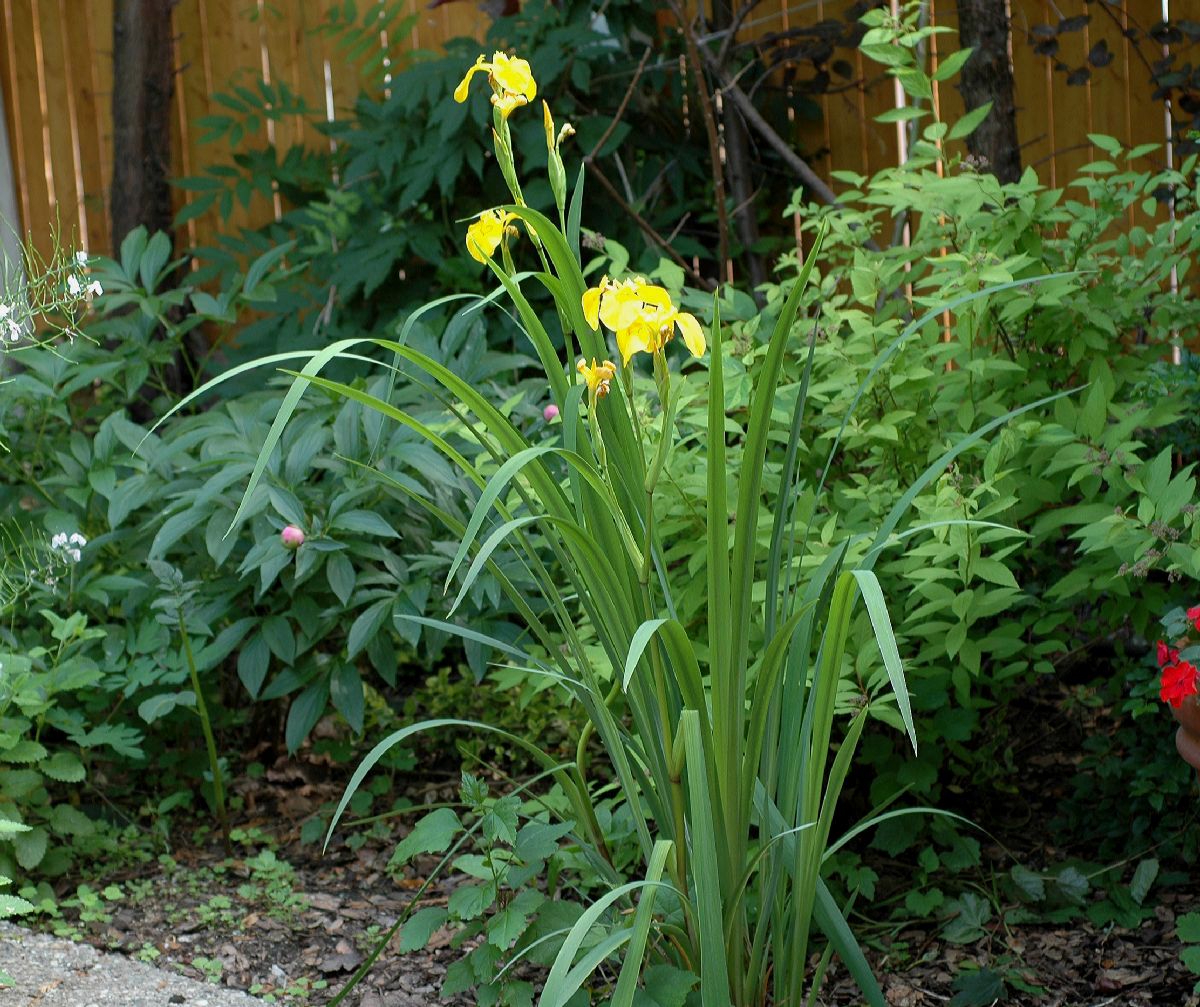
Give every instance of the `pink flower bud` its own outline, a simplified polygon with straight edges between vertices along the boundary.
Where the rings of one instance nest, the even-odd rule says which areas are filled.
[[[549,404],[543,409],[543,414],[545,421],[550,422],[557,418],[560,414],[560,411],[557,405],[553,404]]]
[[[305,541],[305,536],[303,531],[298,527],[294,525],[287,525],[282,531],[281,536],[281,540],[284,547],[290,550],[294,550],[300,547]]]

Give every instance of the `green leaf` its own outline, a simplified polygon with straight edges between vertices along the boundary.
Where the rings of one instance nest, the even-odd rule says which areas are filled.
[[[957,913],[942,930],[944,939],[953,943],[972,943],[986,935],[985,925],[992,919],[992,908],[986,900],[972,893],[966,893],[949,905],[957,907]]]
[[[272,615],[263,622],[261,636],[272,653],[286,664],[291,664],[295,660],[296,646],[295,635],[286,617],[281,615]]]
[[[43,827],[36,827],[27,832],[17,834],[12,837],[12,841],[17,862],[23,869],[30,871],[37,867],[45,856],[48,844],[48,831]]]
[[[446,909],[438,907],[426,907],[416,911],[404,925],[401,934],[399,951],[403,954],[424,949],[434,932],[447,923],[448,915]]]
[[[871,570],[853,570],[853,574],[862,595],[897,703],[898,708],[907,731],[915,755],[918,744],[904,672],[883,593],[876,575]]]
[[[695,987],[699,980],[696,975],[667,964],[655,964],[646,969],[643,975],[644,988],[637,990],[633,1000],[633,1007],[684,1007],[689,994]]]
[[[1042,901],[1045,897],[1045,883],[1043,877],[1018,864],[1013,867],[1010,873],[1014,883],[1023,896],[1031,901]]]
[[[344,717],[355,734],[362,734],[365,701],[364,696],[364,688],[358,668],[354,664],[346,663],[337,665],[330,679],[330,696],[334,706]]]
[[[329,698],[329,689],[327,681],[321,680],[310,685],[293,700],[289,709],[285,730],[285,743],[290,754],[295,752],[324,713]]]
[[[343,606],[347,605],[353,593],[356,581],[356,574],[353,564],[344,553],[339,551],[329,555],[325,564],[325,572],[330,588]]]
[[[189,690],[175,692],[163,693],[150,697],[138,705],[138,714],[148,725],[172,712],[177,707],[196,707],[196,698],[194,692]]]
[[[941,82],[945,81],[957,74],[974,52],[973,48],[970,47],[954,52],[943,58],[939,58],[939,64],[937,69],[932,75],[933,80]]]
[[[1086,877],[1077,869],[1073,867],[1067,867],[1055,877],[1055,884],[1067,899],[1077,904],[1082,904],[1090,889],[1090,884]]]
[[[26,914],[34,911],[35,907],[25,899],[7,894],[0,894],[0,920],[9,918],[18,915]],[[13,982],[10,977],[7,981],[11,986]]]
[[[888,124],[898,122],[904,122],[920,118],[930,114],[928,109],[911,106],[902,106],[887,110],[875,116],[875,121],[882,124]]]
[[[398,867],[406,864],[415,856],[421,854],[444,853],[462,829],[462,824],[456,812],[449,808],[438,808],[428,813],[419,820],[408,835],[398,844],[389,861],[389,867]]]
[[[49,823],[54,832],[60,835],[82,837],[91,836],[95,831],[95,822],[85,814],[69,804],[59,804],[54,807],[49,817]]]
[[[266,642],[261,634],[254,635],[238,654],[237,668],[238,676],[252,698],[257,698],[269,668],[270,652]]]
[[[377,600],[360,613],[351,626],[347,640],[347,658],[352,660],[357,654],[363,650],[383,625],[392,609],[393,599],[389,597]]]
[[[1159,860],[1152,858],[1147,858],[1138,863],[1129,885],[1129,895],[1138,906],[1142,905],[1145,898],[1159,873]]]
[[[0,761],[9,763],[26,764],[37,763],[47,758],[48,753],[44,746],[31,739],[21,739],[9,747],[0,751]]]
[[[1189,943],[1200,943],[1200,912],[1190,912],[1179,916],[1176,920],[1176,935],[1178,940]]]
[[[339,530],[386,537],[401,537],[383,517],[373,511],[361,510],[352,510],[341,513],[331,521],[331,527]]]
[[[1005,587],[1018,588],[1019,586],[1013,573],[1001,561],[988,558],[981,558],[975,560],[971,565],[971,570],[977,577],[994,584]]]
[[[988,1007],[1007,998],[1007,989],[1003,976],[987,968],[983,968],[975,971],[961,973],[954,981],[952,987],[956,992],[950,1001],[951,1007]]]
[[[974,132],[992,110],[994,104],[990,101],[967,112],[953,124],[946,137],[950,140],[963,139]]]
[[[544,861],[554,854],[559,847],[561,839],[570,833],[574,826],[573,822],[547,823],[532,821],[522,826],[518,832],[513,847],[514,854],[526,864],[530,865]]]

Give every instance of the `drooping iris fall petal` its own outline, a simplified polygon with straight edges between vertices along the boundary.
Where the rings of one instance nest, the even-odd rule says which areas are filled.
[[[469,253],[477,262],[484,263],[494,255],[502,240],[511,220],[514,219],[512,214],[495,209],[482,212],[476,221],[468,226],[466,238],[466,246]]]

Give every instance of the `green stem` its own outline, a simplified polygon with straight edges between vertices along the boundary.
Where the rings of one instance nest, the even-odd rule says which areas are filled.
[[[203,696],[182,606],[178,610],[180,630],[191,683],[196,699],[196,709],[202,725],[213,782],[214,798],[219,824],[226,853],[231,854],[230,830],[226,808],[223,782],[214,735],[212,729],[211,722]]]

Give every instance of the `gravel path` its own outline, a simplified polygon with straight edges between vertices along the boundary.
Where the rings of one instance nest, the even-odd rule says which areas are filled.
[[[32,933],[9,924],[0,924],[0,967],[16,980],[15,987],[0,988],[0,1003],[5,1007],[170,1007],[177,1004],[198,1007],[260,1007],[265,1002],[240,992],[189,979],[117,954],[105,954],[88,945]]]

